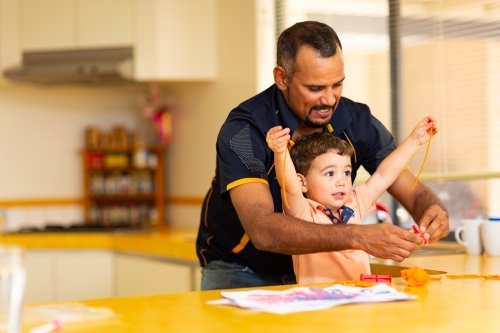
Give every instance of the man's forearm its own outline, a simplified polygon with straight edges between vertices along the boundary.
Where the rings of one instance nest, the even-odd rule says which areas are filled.
[[[433,191],[423,184],[418,182],[416,187],[412,189],[413,184],[415,181],[415,176],[408,170],[404,170],[398,178],[388,190],[391,195],[410,213],[414,220],[418,223],[428,208],[434,205],[438,206],[447,213],[446,207],[444,204],[436,195]]]
[[[414,220],[418,223],[428,208],[434,205],[438,206],[448,214],[446,207],[444,204],[437,196],[433,191],[423,184],[419,183],[417,187],[419,190],[418,194],[415,197],[413,203],[413,208],[411,212],[410,212]]]
[[[399,262],[408,257],[413,251],[418,250],[417,235],[388,223],[368,225],[353,224],[341,225],[323,225],[302,221],[276,212],[269,220],[265,221],[265,227],[261,223],[260,240],[266,239],[266,241],[261,241],[258,246],[255,242],[254,234],[248,233],[257,249],[285,254],[297,255],[321,252],[328,252],[346,250],[362,250],[376,257],[395,260]]]
[[[254,234],[251,229],[247,231],[257,249],[285,254],[302,254],[343,250],[352,249],[355,243],[354,239],[360,232],[355,225],[325,225],[308,222],[288,216],[282,213],[273,213],[266,216],[265,221],[261,220],[258,228]]]
[[[255,247],[260,250],[268,251],[286,254],[302,254],[345,250],[349,249],[362,250],[377,257],[401,261],[409,256],[414,251],[418,249],[418,244],[423,241],[411,232],[389,224],[361,225],[357,224],[337,225],[330,224],[324,225],[303,221],[279,212],[274,212],[274,203],[268,186],[261,183],[248,183],[236,187],[230,190],[230,197],[243,227]]]

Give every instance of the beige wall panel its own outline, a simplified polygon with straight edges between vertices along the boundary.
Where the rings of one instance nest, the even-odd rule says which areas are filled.
[[[178,99],[178,107],[173,114],[173,122],[174,126],[172,144],[169,148],[167,162],[167,189],[169,195],[178,196],[204,196],[208,189],[215,172],[215,144],[218,131],[230,110],[256,93],[257,79],[256,71],[255,22],[255,6],[254,1],[241,1],[219,0],[216,7],[218,46],[217,52],[219,57],[218,62],[219,73],[217,82],[211,83],[191,83],[167,85]],[[170,213],[171,222],[178,224],[191,223],[196,214],[192,214],[192,207],[186,206],[179,206]],[[184,220],[189,214],[189,222]]]

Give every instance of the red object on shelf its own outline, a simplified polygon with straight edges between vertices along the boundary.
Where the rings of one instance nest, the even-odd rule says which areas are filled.
[[[392,276],[390,275],[368,275],[360,274],[360,280],[363,281],[377,282],[390,284],[392,281]]]
[[[94,152],[96,153],[88,153],[87,156],[87,167],[91,169],[98,169],[103,167],[103,154],[98,152]]]

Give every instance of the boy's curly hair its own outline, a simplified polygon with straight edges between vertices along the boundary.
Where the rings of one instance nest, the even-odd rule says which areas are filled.
[[[305,176],[309,170],[312,162],[316,157],[331,151],[343,156],[344,155],[351,157],[353,154],[353,149],[347,142],[326,132],[316,133],[300,137],[290,149],[290,156],[297,172]]]

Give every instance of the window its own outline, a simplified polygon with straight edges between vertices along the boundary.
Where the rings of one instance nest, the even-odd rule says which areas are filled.
[[[373,114],[393,132],[396,138],[404,139],[424,115],[433,115],[439,120],[440,132],[432,141],[421,180],[433,189],[446,204],[450,214],[451,230],[455,229],[463,218],[473,218],[491,214],[500,215],[500,1],[467,0],[463,1],[435,0],[411,0],[399,1],[399,17],[392,29],[400,35],[400,84],[397,88],[399,107],[391,114],[391,66],[397,66],[390,56],[389,0],[307,0],[277,0],[275,8],[278,26],[277,33],[296,22],[306,20],[314,20],[326,23],[335,29],[343,44],[346,77],[343,95],[356,101],[368,104]],[[417,174],[424,158],[425,149],[421,149],[411,162],[410,167]],[[400,222],[404,225],[412,221],[399,212]],[[357,178],[363,181],[369,175],[365,174]]]

